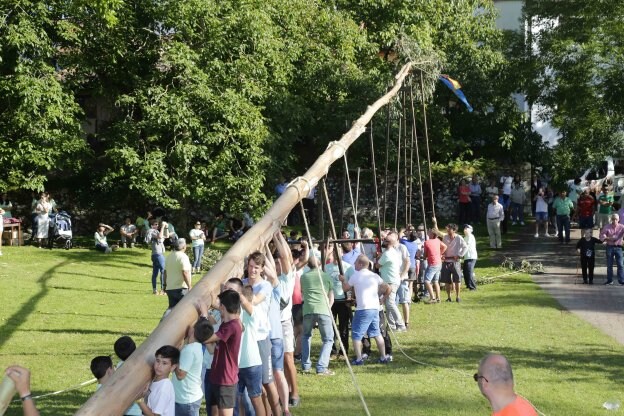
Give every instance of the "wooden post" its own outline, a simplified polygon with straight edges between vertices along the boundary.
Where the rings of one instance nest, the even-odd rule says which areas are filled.
[[[121,415],[141,392],[146,384],[151,378],[155,351],[163,345],[177,345],[183,337],[188,326],[194,324],[198,317],[195,303],[210,299],[211,293],[217,291],[221,283],[230,277],[235,267],[243,262],[246,255],[254,250],[264,246],[280,228],[281,224],[289,213],[302,198],[306,196],[327,172],[332,163],[341,158],[352,143],[366,130],[366,126],[373,116],[380,108],[388,103],[401,87],[413,64],[409,62],[397,73],[395,86],[387,93],[367,108],[365,112],[342,137],[340,141],[331,143],[304,175],[293,181],[262,218],[235,243],[215,266],[209,271],[203,277],[130,357],[96,393],[77,411],[76,415],[85,416],[94,416]]]

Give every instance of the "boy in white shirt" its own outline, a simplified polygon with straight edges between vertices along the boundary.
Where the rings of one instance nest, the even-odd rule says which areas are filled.
[[[147,397],[143,399],[138,400],[137,403],[145,416],[175,416],[175,395],[173,385],[169,377],[171,372],[177,368],[180,356],[180,351],[175,347],[167,345],[158,349],[155,354],[155,360],[153,367],[155,375],[147,391]]]

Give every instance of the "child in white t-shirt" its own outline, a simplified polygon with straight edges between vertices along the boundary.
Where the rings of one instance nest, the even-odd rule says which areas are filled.
[[[138,400],[137,403],[145,416],[175,416],[175,395],[173,385],[169,377],[172,371],[176,370],[180,356],[180,351],[175,347],[166,345],[158,349],[155,354],[155,361],[153,367],[155,375],[149,386],[147,393],[146,398]]]

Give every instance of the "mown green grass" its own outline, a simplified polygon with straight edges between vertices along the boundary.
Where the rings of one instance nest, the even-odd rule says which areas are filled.
[[[405,353],[423,365],[409,360],[394,345],[394,362],[386,366],[371,364],[353,369],[372,415],[487,415],[490,409],[471,377],[484,354],[494,351],[506,354],[512,362],[518,390],[547,415],[585,415],[602,414],[601,404],[608,399],[621,398],[620,381],[624,375],[624,348],[613,340],[561,308],[526,275],[518,274],[503,278],[462,296],[463,303],[428,305],[421,303],[412,305],[410,331],[397,336]],[[4,294],[0,309],[0,368],[18,362],[33,371],[33,394],[44,394],[90,379],[89,362],[96,355],[111,354],[114,341],[121,335],[130,335],[140,344],[157,324],[167,304],[166,297],[151,295],[149,251],[141,249],[123,250],[107,255],[85,249],[47,251],[28,247],[3,247],[4,256],[0,258],[0,285]],[[334,377],[299,376],[302,404],[292,412],[296,415],[338,414],[345,415],[362,415],[363,411],[345,364],[334,360],[330,365],[337,373]],[[79,390],[41,400],[38,405],[44,415],[70,415],[94,392],[94,385]],[[477,274],[491,276],[500,273],[482,249],[482,259],[477,265]],[[16,404],[10,408],[8,415],[22,414]],[[313,354],[319,353],[315,344]]]

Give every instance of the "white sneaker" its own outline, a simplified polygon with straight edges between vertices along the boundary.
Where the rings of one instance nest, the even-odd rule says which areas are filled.
[[[517,223],[518,222],[514,221],[512,222],[512,226],[515,225],[517,225]]]
[[[363,353],[362,356],[362,360],[367,360],[369,357],[369,355],[365,353]]]
[[[393,360],[393,356],[391,354],[387,354],[386,356],[386,360],[389,362],[392,362]]]
[[[534,237],[537,238],[539,237],[539,234],[537,233],[535,233]]]
[[[3,255],[1,251],[0,252],[0,256],[2,256]]]
[[[521,220],[520,225],[524,226],[526,224],[522,221]]]

